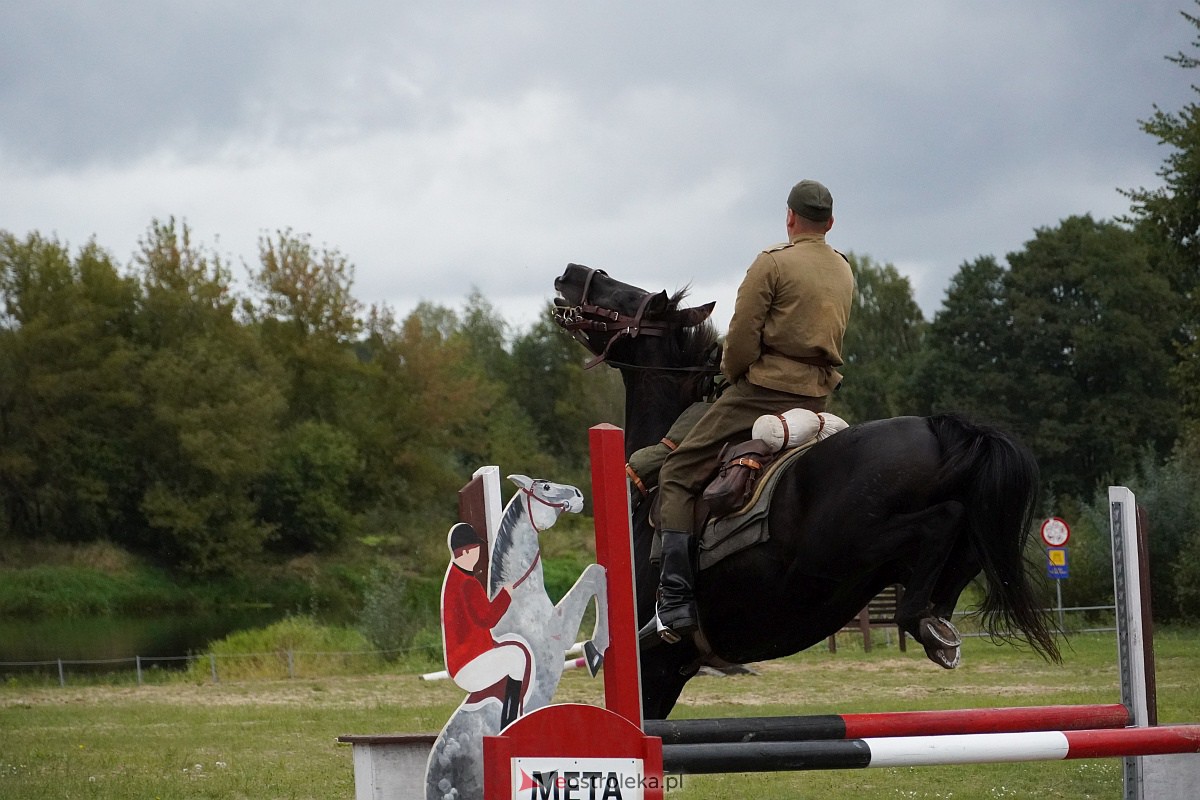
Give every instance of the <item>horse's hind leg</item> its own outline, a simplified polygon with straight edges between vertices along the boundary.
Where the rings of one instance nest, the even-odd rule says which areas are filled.
[[[907,518],[904,522],[906,528],[914,534],[917,555],[905,584],[905,590],[897,609],[896,623],[923,645],[929,658],[941,666],[950,669],[959,665],[961,638],[948,617],[953,609],[953,602],[945,609],[945,595],[935,598],[935,593],[943,582],[943,574],[949,567],[957,574],[961,569],[950,566],[953,556],[966,556],[958,550],[965,511],[961,503],[949,501],[931,507]],[[978,566],[972,562],[968,567],[970,573],[959,587],[959,591],[978,571]]]
[[[930,613],[927,619],[946,623],[957,639],[957,632],[949,622],[962,592],[970,582],[980,574],[981,567],[967,536],[960,536],[955,542],[930,595]],[[940,647],[924,644],[931,660],[949,669],[957,666],[960,660],[959,642],[951,646]]]

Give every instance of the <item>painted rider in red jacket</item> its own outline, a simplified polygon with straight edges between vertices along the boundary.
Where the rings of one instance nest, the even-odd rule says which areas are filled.
[[[449,530],[448,543],[452,558],[447,570],[442,591],[442,626],[446,667],[453,681],[461,688],[470,693],[481,692],[507,679],[502,709],[501,727],[506,726],[520,714],[523,691],[530,674],[530,658],[525,648],[515,641],[497,642],[490,633],[511,605],[511,587],[503,587],[494,599],[489,599],[483,586],[473,573],[480,559],[482,541],[472,526],[466,523],[457,523]]]

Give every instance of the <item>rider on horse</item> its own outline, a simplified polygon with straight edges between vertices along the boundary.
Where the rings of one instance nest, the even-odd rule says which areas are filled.
[[[841,348],[854,294],[854,278],[847,259],[824,241],[834,222],[830,190],[817,181],[804,180],[794,186],[787,199],[786,226],[788,241],[760,252],[740,285],[724,346],[721,368],[730,385],[666,460],[660,474],[661,577],[657,611],[662,637],[672,642],[695,631],[699,621],[693,596],[692,535],[695,529],[695,497],[715,471],[717,456],[725,444],[744,441],[755,420],[763,414],[778,414],[796,407],[822,412],[842,377],[834,368],[843,364]]]

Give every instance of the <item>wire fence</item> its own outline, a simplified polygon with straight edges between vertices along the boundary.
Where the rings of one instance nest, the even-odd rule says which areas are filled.
[[[398,665],[415,664],[423,668],[440,660],[440,647],[427,646],[393,650],[333,651],[312,651],[284,649],[269,652],[232,654],[206,653],[175,656],[142,656],[96,659],[59,658],[29,661],[0,661],[0,679],[11,681],[25,679],[57,681],[59,686],[66,687],[70,677],[82,681],[120,677],[130,678],[138,685],[175,679],[182,673],[193,679],[203,679],[215,684],[223,680],[302,678],[336,675],[380,673],[398,669]]]
[[[173,656],[133,656],[121,658],[89,659],[58,658],[32,661],[0,661],[0,679],[10,681],[22,679],[40,679],[66,687],[69,677],[94,681],[101,677],[112,680],[115,675],[131,679],[139,686],[149,682],[164,682],[185,673],[192,679],[219,683],[223,680],[312,678],[334,675],[382,673],[392,671],[421,672],[441,660],[440,644],[401,649],[350,651],[313,651],[282,649],[269,652],[231,654],[207,653]],[[1068,633],[1107,633],[1116,631],[1115,623],[1089,626],[1088,622],[1115,614],[1115,606],[1083,606],[1079,607],[1043,609],[1057,616],[1059,628]],[[1083,626],[1066,625],[1066,614],[1085,614]],[[961,633],[965,637],[989,636],[965,624]],[[957,611],[953,616],[960,621],[969,620],[975,611]],[[892,644],[888,629],[884,627],[885,643]]]

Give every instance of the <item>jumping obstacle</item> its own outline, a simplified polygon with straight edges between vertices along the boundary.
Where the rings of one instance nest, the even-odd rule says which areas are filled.
[[[604,660],[605,706],[552,705],[524,715],[497,736],[485,738],[485,798],[614,797],[661,798],[671,775],[865,768],[1124,757],[1126,800],[1194,798],[1200,777],[1200,725],[1155,726],[1152,641],[1147,610],[1149,594],[1138,556],[1136,502],[1126,488],[1110,489],[1122,704],[695,720],[642,721],[628,498],[625,482],[622,431],[611,426],[597,426],[590,431],[598,562],[607,570],[610,643]],[[388,737],[341,737],[355,744],[356,798],[401,797],[383,790],[394,743],[380,741]],[[373,760],[360,756],[357,738],[377,749]]]
[[[1124,756],[1131,763],[1140,764],[1140,757],[1200,753],[1200,725],[1150,727],[1154,695],[1146,692],[1150,637],[1141,623],[1143,577],[1137,561],[1124,558],[1129,548],[1117,528],[1131,534],[1137,527],[1126,516],[1134,506],[1131,495],[1114,495],[1114,523],[1115,579],[1119,605],[1129,604],[1139,623],[1119,622],[1122,704],[862,714],[664,721],[647,721],[642,732],[661,741],[661,762],[665,773],[700,774],[1041,761]],[[632,574],[608,565],[609,598],[631,595]],[[597,524],[598,553],[614,547],[601,538],[616,535],[625,537],[616,549],[622,549],[629,536],[627,510],[623,526]],[[593,463],[597,515],[615,513],[616,498],[600,498],[601,487],[611,486]],[[1195,778],[1184,778],[1172,786],[1157,786],[1153,797],[1191,797]],[[615,690],[628,698],[640,698],[639,683],[605,680],[606,698]],[[636,654],[637,640],[614,635],[609,654],[625,649]],[[514,768],[489,761],[486,769],[503,774],[508,787],[513,787]],[[1141,797],[1144,780],[1126,778],[1127,798]],[[521,796],[518,792],[503,793],[498,781],[492,798]],[[593,444],[614,432],[593,432]],[[1187,759],[1189,769],[1196,770],[1200,759]],[[619,505],[627,505],[623,483]],[[629,720],[635,719],[636,709],[628,707]],[[569,714],[559,724],[571,726]]]

